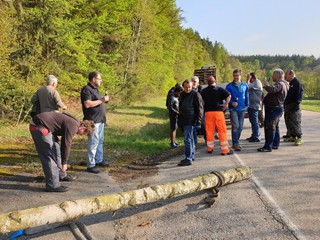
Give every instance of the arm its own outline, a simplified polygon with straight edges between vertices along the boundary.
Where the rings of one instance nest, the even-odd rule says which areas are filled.
[[[201,125],[203,113],[203,100],[201,96],[198,92],[194,93],[196,94],[194,98],[194,106],[195,116],[195,120],[194,124],[197,125]]]
[[[105,96],[100,98],[101,99],[97,99],[98,97],[95,97],[87,88],[83,88],[81,92],[81,101],[83,105],[84,108],[92,108],[97,106],[101,104],[109,101],[109,95],[105,95]],[[101,95],[99,93],[99,98]]]
[[[100,99],[94,101],[90,100],[88,100],[84,101],[84,107],[87,108],[92,108],[99,105],[103,103],[105,103],[109,101],[109,96],[107,96],[109,95],[105,96]]]
[[[58,107],[58,108],[62,108],[64,110],[68,109],[67,108],[67,106],[63,103],[61,98],[58,92],[56,91],[54,91],[53,96],[52,96],[55,102]]]

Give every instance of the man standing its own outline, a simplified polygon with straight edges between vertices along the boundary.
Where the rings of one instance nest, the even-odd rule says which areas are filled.
[[[250,138],[248,138],[249,142],[260,142],[260,131],[258,114],[261,109],[261,99],[263,92],[263,88],[261,82],[256,77],[254,72],[250,72],[252,73],[248,74],[247,81],[249,88],[249,100],[250,104],[248,108],[249,120],[251,124],[252,133]]]
[[[220,87],[216,86],[216,79],[212,76],[208,76],[208,87],[202,90],[201,95],[203,99],[204,103],[205,120],[206,138],[207,150],[208,154],[213,152],[214,144],[214,134],[216,129],[218,132],[219,139],[221,151],[221,155],[229,155],[233,154],[233,151],[229,149],[228,141],[227,136],[227,128],[224,114],[223,110],[227,108],[231,98],[230,93],[226,90]]]
[[[230,117],[231,122],[232,126],[232,146],[235,151],[241,151],[241,147],[239,143],[240,136],[242,131],[246,108],[249,106],[249,90],[248,86],[246,82],[241,81],[241,70],[236,68],[233,72],[233,81],[226,86],[226,90],[230,92],[231,96],[231,99],[229,103]]]
[[[283,141],[294,142],[296,146],[302,145],[301,114],[301,110],[300,105],[302,101],[303,96],[304,88],[300,81],[297,79],[293,70],[288,70],[285,74],[285,78],[289,83],[289,89],[288,94],[285,100],[284,105],[285,110],[284,117],[287,130],[286,132],[290,134],[289,138]]]
[[[68,191],[68,187],[60,185],[60,181],[72,181],[76,179],[76,177],[71,175],[67,175],[66,171],[67,169],[67,162],[71,149],[72,139],[75,134],[83,135],[84,134],[89,135],[92,133],[94,125],[92,121],[86,121],[82,122],[70,115],[58,112],[44,112],[34,116],[33,120],[30,124],[29,129],[35,144],[39,156],[41,161],[46,183],[46,192],[64,192]],[[61,148],[58,142],[58,136],[61,136]]]
[[[101,84],[101,75],[98,71],[94,71],[89,73],[88,77],[89,81],[87,85],[82,88],[81,93],[81,100],[84,120],[92,120],[95,124],[95,129],[93,133],[88,140],[88,145],[87,152],[88,156],[87,171],[91,173],[99,173],[100,171],[97,166],[103,167],[107,167],[110,165],[104,161],[103,151],[104,137],[104,130],[106,122],[106,112],[104,103],[109,102],[109,97],[106,92],[105,96],[101,96],[98,88]]]
[[[57,90],[56,90],[58,83],[58,79],[53,75],[49,75],[47,78],[46,82],[47,86],[40,88],[32,97],[31,101],[33,105],[33,108],[31,112],[35,114],[31,114],[34,115],[37,113],[56,111],[58,111],[60,107],[62,110],[66,110],[67,106],[63,103]]]
[[[284,110],[283,108],[284,102],[288,92],[289,88],[289,84],[284,79],[284,73],[282,69],[277,69],[273,71],[272,79],[275,85],[270,86],[268,82],[265,82],[263,88],[268,92],[264,99],[265,113],[265,121],[264,125],[265,135],[265,143],[262,148],[256,149],[260,152],[270,152],[274,149],[278,149],[280,142],[279,122]]]
[[[195,131],[201,129],[201,121],[203,114],[203,101],[201,95],[197,92],[192,89],[192,82],[189,80],[184,80],[183,85],[184,92],[182,92],[180,96],[179,107],[179,126],[182,127],[184,135],[185,153],[185,159],[181,160],[178,166],[187,166],[192,165],[192,162],[195,158]]]
[[[201,85],[199,83],[199,78],[198,76],[194,76],[191,78],[192,84],[192,89],[196,91],[197,92],[201,93],[202,89],[203,89]]]

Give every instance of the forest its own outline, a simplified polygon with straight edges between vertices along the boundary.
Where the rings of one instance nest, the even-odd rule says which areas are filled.
[[[192,77],[194,69],[207,65],[215,65],[217,69],[217,79],[221,82],[232,81],[232,69],[241,68],[244,74],[255,71],[260,79],[269,77],[273,68],[294,69],[305,86],[307,97],[320,99],[320,60],[312,56],[231,56],[221,42],[213,42],[207,38],[202,38],[198,32],[192,29],[183,29],[181,11],[176,5],[174,0],[107,0],[1,0],[0,11],[0,92],[0,119],[27,121],[31,107],[30,99],[36,90],[44,84],[47,75],[52,74],[59,78],[58,90],[63,99],[74,99],[79,101],[79,93],[82,86],[87,85],[87,74],[94,70],[101,72],[103,81],[101,91],[107,90],[112,95],[114,104],[129,104],[149,99],[155,96],[165,96],[166,92],[176,83]]]

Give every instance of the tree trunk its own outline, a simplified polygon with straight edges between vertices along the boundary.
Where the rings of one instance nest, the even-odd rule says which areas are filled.
[[[183,180],[173,183],[169,183],[161,185],[152,186],[136,190],[96,197],[71,201],[67,201],[57,204],[39,207],[23,210],[4,213],[0,215],[0,228],[2,233],[48,224],[72,221],[85,216],[108,211],[115,211],[124,208],[149,203],[174,197],[188,194],[211,188],[215,188],[250,178],[252,175],[252,171],[250,167],[243,167],[217,172],[216,172],[190,179]]]

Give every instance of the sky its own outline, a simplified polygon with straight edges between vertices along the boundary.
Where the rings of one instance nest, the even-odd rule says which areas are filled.
[[[207,38],[212,42],[221,42],[229,54],[238,55],[299,55],[320,57],[320,0],[176,0],[176,6],[182,10],[181,16],[185,19],[182,23],[182,28],[191,28],[199,33],[202,38]]]

